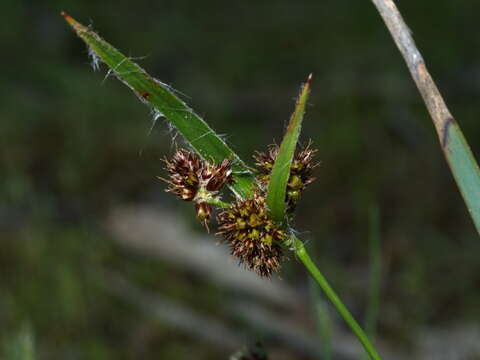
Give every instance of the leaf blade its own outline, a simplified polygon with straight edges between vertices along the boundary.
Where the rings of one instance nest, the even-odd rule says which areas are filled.
[[[174,94],[170,87],[151,76],[137,64],[127,57],[93,31],[78,22],[69,15],[62,13],[65,19],[81,39],[86,43],[92,56],[96,56],[109,67],[111,72],[137,95],[141,101],[152,106],[157,112],[171,122],[177,130],[187,141],[205,160],[219,163],[226,158],[233,160],[232,166],[234,182],[230,187],[235,195],[244,198],[252,195],[254,178],[252,173],[244,163],[213,130],[213,129],[184,102]]]
[[[465,138],[457,122],[452,121],[449,126],[445,128],[446,133],[442,141],[442,148],[454,178],[460,190],[462,196],[467,206],[467,209],[472,219],[478,233],[480,234],[480,170],[478,165],[466,139]]]
[[[297,99],[294,112],[291,117],[283,139],[276,159],[273,167],[270,180],[267,191],[266,203],[270,214],[274,221],[281,223],[284,219],[286,210],[285,200],[291,165],[299,137],[307,100],[309,95],[311,86],[312,74],[310,74],[306,82],[303,86]]]

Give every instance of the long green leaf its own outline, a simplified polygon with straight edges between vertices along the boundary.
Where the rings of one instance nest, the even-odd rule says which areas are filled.
[[[286,190],[289,178],[291,165],[294,155],[300,133],[304,113],[311,86],[312,75],[310,74],[306,82],[303,86],[297,100],[294,112],[291,117],[290,121],[281,144],[274,166],[272,170],[271,179],[268,186],[266,201],[270,214],[275,221],[280,222],[284,220],[286,208],[285,200],[286,194]]]
[[[233,160],[233,172],[234,182],[231,188],[236,195],[242,197],[247,197],[251,195],[253,186],[253,176],[250,171],[242,161],[208,125],[203,119],[198,116],[195,112],[173,93],[171,88],[151,76],[137,64],[132,61],[90,29],[84,26],[65,13],[61,13],[78,35],[87,45],[94,62],[94,66],[98,66],[98,60],[102,61],[110,68],[110,72],[126,85],[144,102],[152,106],[159,115],[163,115],[204,159],[218,163],[227,158]]]
[[[458,124],[452,118],[451,122],[446,124],[442,141],[442,145],[445,155],[455,179],[466,204],[471,217],[479,234],[480,234],[480,172],[479,167],[465,138]]]

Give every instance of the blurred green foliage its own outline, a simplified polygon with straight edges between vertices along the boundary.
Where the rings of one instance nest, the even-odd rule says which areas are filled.
[[[326,275],[360,312],[365,308],[366,283],[352,280],[357,269],[367,269],[368,254],[367,237],[368,204],[375,200],[382,210],[382,299],[378,334],[395,342],[409,341],[411,328],[479,319],[480,242],[441,153],[427,113],[403,63],[373,6],[367,1],[244,2],[138,1],[111,4],[93,1],[30,1],[4,0],[1,5],[0,39],[3,49],[0,94],[0,239],[0,343],[9,343],[22,333],[22,324],[28,323],[38,359],[154,359],[227,358],[226,354],[190,337],[170,331],[104,291],[102,271],[115,269],[146,289],[157,290],[213,313],[223,291],[211,287],[200,296],[205,284],[178,270],[118,248],[103,228],[106,214],[117,205],[128,203],[160,203],[175,210],[175,200],[163,193],[163,186],[154,177],[162,173],[160,158],[171,151],[171,136],[160,121],[149,137],[150,117],[148,110],[119,82],[90,70],[84,44],[72,33],[58,13],[63,9],[85,23],[91,18],[94,28],[128,55],[147,57],[139,62],[152,74],[192,97],[186,100],[248,161],[254,150],[264,150],[274,137],[279,142],[300,84],[311,71],[315,77],[304,126],[304,139],[313,138],[322,161],[317,180],[308,190],[298,209],[297,227],[315,250]],[[480,51],[477,16],[480,4],[474,0],[458,2],[432,0],[399,4],[430,69],[478,159],[480,152],[480,106]],[[292,258],[285,270],[285,278],[306,284],[307,278]]]

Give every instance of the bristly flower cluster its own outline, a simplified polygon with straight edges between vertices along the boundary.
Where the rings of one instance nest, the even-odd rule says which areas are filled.
[[[274,273],[279,271],[283,256],[282,247],[287,239],[289,234],[287,229],[276,223],[270,218],[265,201],[266,191],[271,177],[271,173],[279,151],[278,146],[272,145],[267,153],[258,152],[254,157],[260,172],[257,178],[257,187],[252,198],[248,199],[237,199],[233,204],[222,204],[224,207],[217,217],[219,228],[217,235],[221,235],[230,246],[232,255],[239,259],[239,263],[263,277],[270,277]],[[194,201],[197,217],[208,230],[208,224],[212,211],[212,204],[219,205],[219,194],[223,186],[232,182],[231,160],[226,159],[217,165],[209,163],[201,159],[190,150],[178,149],[170,161],[165,159],[166,169],[171,177],[167,180],[162,179],[170,185],[166,191],[173,193],[180,199],[186,201]],[[285,200],[291,216],[304,188],[316,179],[312,177],[313,170],[318,164],[312,161],[317,150],[312,150],[309,143],[295,155],[291,165]]]
[[[232,172],[230,168],[231,161],[226,159],[217,165],[209,163],[201,159],[192,152],[184,149],[178,149],[170,161],[165,158],[166,169],[170,176],[170,180],[159,178],[166,182],[171,186],[165,191],[173,193],[180,199],[186,201],[196,201],[195,207],[198,219],[208,228],[207,223],[210,218],[212,209],[208,202],[218,199],[219,193],[224,185],[232,182]]]
[[[313,169],[319,165],[319,163],[312,161],[317,151],[310,148],[311,143],[309,142],[305,147],[295,154],[294,158],[291,165],[290,174],[287,187],[286,196],[287,210],[291,213],[295,208],[304,189],[311,183],[317,179],[312,176]],[[262,188],[266,191],[274,164],[279,152],[279,146],[275,144],[270,146],[268,152],[256,152],[254,158],[256,162],[255,164],[261,172],[257,178]]]
[[[287,232],[279,227],[269,218],[265,204],[265,198],[257,191],[252,199],[242,200],[237,200],[231,207],[226,209],[218,215],[219,230],[218,235],[222,235],[226,241],[230,244],[232,255],[238,258],[240,263],[251,270],[264,277],[269,277],[280,269],[280,261],[283,256],[281,246],[283,242],[287,237]]]

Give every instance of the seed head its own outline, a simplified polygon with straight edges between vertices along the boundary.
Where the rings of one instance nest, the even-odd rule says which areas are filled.
[[[242,200],[238,200],[230,207],[226,209],[218,215],[219,231],[216,235],[222,235],[226,241],[230,244],[232,254],[239,259],[239,262],[249,269],[264,277],[269,277],[280,269],[280,262],[283,256],[281,245],[287,236],[287,232],[283,229],[279,228],[269,217],[265,205],[265,198],[257,191],[252,199]]]
[[[166,165],[165,168],[168,172],[170,176],[170,180],[162,179],[171,186],[165,191],[173,193],[180,199],[186,201],[191,201],[195,199],[199,188],[200,182],[199,175],[203,171],[202,161],[195,155],[193,153],[183,149],[179,149],[174,155],[170,161],[166,159],[164,161]]]
[[[290,174],[287,187],[286,198],[287,207],[290,212],[293,211],[300,197],[303,190],[316,179],[312,175],[313,169],[320,164],[313,161],[313,159],[317,151],[317,150],[310,148],[312,142],[309,142],[305,147],[295,154],[291,167]],[[267,187],[270,180],[272,170],[279,151],[279,146],[275,144],[270,146],[268,152],[258,152],[253,156],[256,162],[255,164],[260,171],[258,178],[260,184],[263,188]]]
[[[207,228],[207,223],[210,218],[212,209],[207,201],[217,199],[220,191],[224,185],[232,182],[232,172],[230,168],[231,161],[227,159],[223,160],[219,165],[211,164],[201,159],[193,152],[183,149],[178,149],[171,160],[164,159],[165,167],[169,174],[170,179],[159,178],[170,185],[166,191],[173,193],[180,199],[186,201],[195,201],[197,217]]]
[[[198,220],[204,225],[207,230],[209,229],[208,226],[208,221],[210,220],[212,209],[211,205],[205,202],[197,202],[195,205],[195,209]]]

